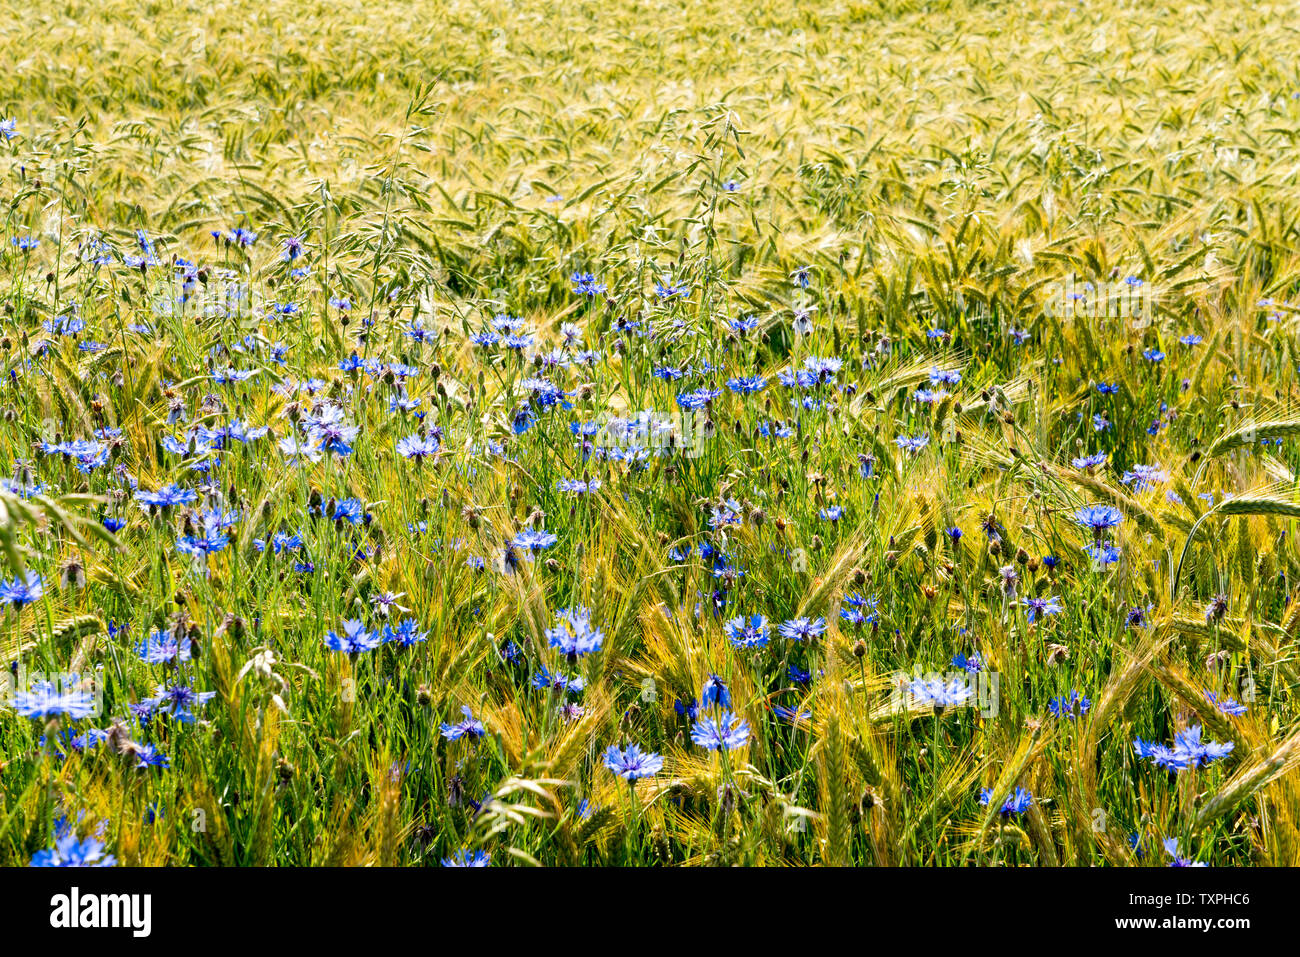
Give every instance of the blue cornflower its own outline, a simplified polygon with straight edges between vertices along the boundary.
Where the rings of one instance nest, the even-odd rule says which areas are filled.
[[[592,628],[590,621],[590,609],[579,607],[572,609],[563,609],[556,613],[557,626],[546,630],[549,646],[556,648],[566,655],[571,657],[595,652],[601,648],[604,638],[603,632],[598,628]]]
[[[489,866],[490,854],[484,850],[471,851],[463,848],[452,856],[442,860],[442,867],[472,867],[476,868]]]
[[[216,384],[241,383],[255,378],[258,374],[257,369],[241,370],[231,367],[227,367],[223,369],[213,370],[212,379]]]
[[[439,442],[430,436],[425,436],[414,434],[398,440],[396,444],[396,450],[399,455],[421,462],[426,457],[434,456],[439,452],[440,446]]]
[[[1120,556],[1120,550],[1112,544],[1090,544],[1084,547],[1084,551],[1100,566],[1104,567],[1118,561]]]
[[[733,377],[727,381],[727,387],[737,394],[748,394],[762,391],[767,385],[767,380],[761,375]]]
[[[876,596],[864,597],[857,593],[851,593],[844,596],[840,614],[841,619],[855,625],[874,624],[880,620],[877,610],[879,600]]]
[[[539,666],[538,672],[534,674],[531,680],[533,687],[540,689],[553,689],[559,691],[581,692],[585,687],[585,679],[580,676],[567,676],[559,672],[552,673],[544,666]]]
[[[178,536],[176,540],[176,549],[182,553],[205,557],[216,552],[223,550],[229,543],[228,536],[216,528],[207,528],[202,536],[194,535]]]
[[[564,478],[557,481],[557,487],[559,491],[581,494],[593,493],[601,488],[602,482],[598,479],[591,479],[587,480]]]
[[[726,623],[726,629],[728,636],[734,645],[740,648],[754,648],[766,646],[769,639],[769,632],[767,620],[761,615],[753,615],[748,618],[741,616],[732,619]]]
[[[664,761],[662,757],[652,752],[644,752],[635,744],[630,744],[624,751],[612,745],[605,752],[604,765],[615,774],[630,782],[640,778],[652,776],[662,770]]]
[[[721,395],[721,390],[706,388],[702,388],[697,390],[680,394],[676,398],[677,403],[682,409],[695,410],[703,408]]]
[[[805,709],[800,709],[789,707],[778,704],[774,704],[772,708],[774,715],[782,720],[795,724],[805,721],[811,720],[812,716],[811,710]]]
[[[186,685],[176,685],[169,688],[163,685],[158,685],[152,698],[146,699],[143,703],[149,705],[152,713],[169,715],[176,720],[186,724],[195,722],[194,710],[201,707],[215,696],[216,692],[198,692]]]
[[[1026,619],[1032,623],[1040,616],[1046,616],[1063,612],[1059,596],[1050,596],[1047,598],[1027,597],[1022,600],[1022,604],[1027,608]]]
[[[359,498],[348,498],[336,501],[330,518],[335,521],[345,521],[351,524],[358,524],[364,519],[364,504]]]
[[[354,654],[375,649],[382,643],[382,635],[378,632],[372,632],[366,629],[363,623],[358,618],[342,621],[342,634],[331,631],[327,632],[325,643],[331,650]]]
[[[319,449],[345,457],[351,454],[353,442],[359,432],[359,427],[346,423],[344,410],[338,405],[328,405],[317,415],[304,415],[302,423],[306,435],[314,441]]]
[[[1150,759],[1155,766],[1175,771],[1205,766],[1228,755],[1234,749],[1234,743],[1201,742],[1202,729],[1200,725],[1194,725],[1176,733],[1173,748],[1139,739],[1134,740],[1135,750],[1139,756]]]
[[[806,640],[810,641],[824,633],[826,629],[826,620],[822,617],[811,619],[802,617],[789,620],[780,625],[778,630],[781,636],[791,640],[800,641]]]
[[[135,652],[144,663],[155,664],[190,661],[192,653],[191,639],[183,634],[179,639],[169,631],[154,631],[148,638],[135,646]]]
[[[1232,698],[1226,698],[1220,699],[1218,695],[1214,692],[1206,689],[1204,692],[1206,699],[1223,713],[1232,716],[1241,716],[1246,714],[1248,709]]]
[[[1017,816],[1023,815],[1034,802],[1032,794],[1022,787],[1017,786],[1014,792],[1008,797],[999,810],[1000,814],[1004,817]],[[979,803],[986,807],[992,798],[992,788],[982,788],[979,795]]]
[[[701,702],[703,707],[715,707],[726,709],[731,708],[731,697],[729,689],[721,678],[714,674],[709,674],[703,684],[701,692]]]
[[[80,840],[72,831],[70,826],[65,824],[61,834],[56,828],[55,843],[53,848],[39,851],[34,855],[30,863],[31,867],[111,867],[116,865],[115,856],[105,853],[106,849],[104,843],[93,835]]]
[[[707,716],[699,718],[692,727],[691,737],[696,744],[708,750],[734,750],[746,745],[750,735],[750,727],[747,721],[729,711],[725,711],[716,718]]]
[[[1077,524],[1092,529],[1098,536],[1103,530],[1118,527],[1123,519],[1123,515],[1118,508],[1106,505],[1091,505],[1079,510],[1075,516]]]
[[[163,487],[154,492],[142,491],[137,491],[136,499],[144,505],[162,508],[168,508],[178,505],[188,504],[196,501],[198,496],[196,491],[172,484]]]
[[[151,745],[138,745],[132,752],[133,756],[137,759],[136,768],[160,767],[165,769],[170,766],[169,759],[164,753],[158,750],[155,746]]]
[[[1108,457],[1106,452],[1099,452],[1087,456],[1074,458],[1071,463],[1075,469],[1086,469],[1099,467],[1105,465]]]
[[[598,282],[593,274],[589,272],[584,273],[576,272],[570,277],[573,287],[573,292],[578,295],[596,296],[605,292],[607,288],[606,284]]]
[[[427,640],[428,633],[420,630],[417,622],[410,618],[401,620],[396,626],[384,625],[383,635],[385,642],[392,642],[403,648],[411,647],[416,644]]]
[[[527,557],[531,560],[532,556],[556,544],[558,540],[557,536],[544,530],[525,529],[517,534],[515,538],[509,543],[511,547],[524,550]]]
[[[949,679],[939,676],[914,679],[908,686],[908,692],[913,704],[931,708],[940,713],[948,708],[961,706],[969,701],[974,690],[970,681],[960,676]]]
[[[1157,465],[1140,465],[1134,465],[1131,470],[1124,472],[1121,478],[1122,484],[1131,485],[1138,491],[1148,490],[1156,484],[1167,482],[1169,478],[1168,473]]]
[[[689,285],[677,283],[671,280],[656,281],[654,287],[656,295],[661,299],[667,299],[672,297],[685,295],[689,290]]]
[[[34,572],[28,571],[23,575],[6,582],[0,581],[0,602],[8,602],[16,609],[21,609],[24,605],[33,603],[42,597],[44,593],[43,582],[41,576]]]
[[[462,706],[461,709],[464,719],[454,724],[442,723],[440,729],[443,737],[449,740],[456,740],[465,736],[477,739],[484,736],[486,732],[484,725],[473,717],[471,709],[467,706]]]
[[[1077,716],[1087,714],[1091,706],[1091,702],[1089,698],[1080,695],[1077,690],[1072,689],[1068,696],[1053,697],[1049,703],[1049,711],[1054,717],[1074,720]]]
[[[74,689],[64,690],[51,681],[38,682],[28,691],[19,691],[14,696],[14,708],[20,716],[43,721],[58,715],[65,715],[72,719],[83,719],[96,713],[96,701],[90,692]]]
[[[1165,851],[1175,859],[1167,866],[1174,867],[1207,867],[1207,863],[1193,861],[1187,858],[1181,857],[1179,853],[1179,843],[1177,838],[1172,837],[1163,839],[1162,845]]]

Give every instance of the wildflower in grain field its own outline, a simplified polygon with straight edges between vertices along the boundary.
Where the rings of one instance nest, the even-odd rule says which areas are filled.
[[[1134,748],[1139,756],[1148,759],[1157,767],[1173,771],[1178,771],[1207,766],[1213,762],[1225,758],[1235,747],[1233,742],[1202,741],[1202,729],[1200,725],[1193,725],[1176,733],[1173,747],[1145,741],[1139,738],[1134,740]]]
[[[428,632],[420,629],[418,624],[414,619],[404,618],[395,625],[385,624],[383,628],[383,637],[385,642],[391,642],[402,648],[410,648],[420,643],[426,642],[428,638]]]
[[[1063,610],[1059,596],[1051,596],[1044,598],[1031,596],[1022,599],[1022,603],[1026,609],[1026,618],[1031,623],[1042,617],[1051,615],[1060,614]]]
[[[970,680],[960,676],[956,677],[932,676],[913,680],[907,685],[907,690],[914,705],[940,713],[946,709],[963,706],[970,701],[974,693],[974,689]]]
[[[35,683],[29,690],[19,691],[14,695],[14,709],[22,717],[38,720],[47,720],[54,717],[63,716],[76,720],[88,717],[95,713],[97,705],[93,693],[75,687],[74,676],[67,676],[65,683],[73,686],[67,687],[48,680]]]
[[[526,558],[532,560],[535,555],[555,545],[558,541],[558,536],[545,530],[525,529],[517,534],[509,545],[513,548],[522,550]]]
[[[999,809],[998,813],[1005,818],[1022,816],[1034,803],[1034,799],[1031,793],[1023,787],[1017,786],[1013,792],[1008,796]],[[981,788],[979,796],[979,803],[984,806],[988,806],[993,796],[992,788]]]
[[[1118,548],[1108,543],[1102,544],[1090,544],[1084,546],[1084,551],[1098,567],[1104,567],[1115,563],[1119,560],[1121,553]]]
[[[557,649],[571,658],[598,651],[602,645],[604,636],[600,628],[591,626],[591,610],[583,607],[559,610],[555,616],[557,624],[546,632],[549,646]]]
[[[1227,715],[1237,717],[1245,715],[1248,711],[1247,707],[1230,697],[1221,697],[1215,692],[1205,689],[1204,694],[1208,702],[1215,706],[1218,710]]]
[[[744,746],[749,741],[751,730],[747,721],[729,711],[724,711],[716,716],[701,716],[695,722],[691,731],[691,738],[694,743],[707,750],[726,751],[734,750]]]
[[[467,706],[461,706],[461,712],[464,718],[460,721],[453,723],[441,723],[440,728],[442,736],[449,740],[456,740],[466,736],[473,739],[481,738],[486,734],[486,730],[482,722],[474,718],[472,710]]]
[[[826,622],[824,618],[820,617],[813,619],[803,617],[789,620],[781,624],[778,629],[780,636],[795,641],[811,641],[825,633],[826,627]]]
[[[1203,862],[1197,862],[1187,858],[1182,857],[1179,850],[1179,842],[1177,838],[1170,837],[1162,840],[1162,846],[1166,853],[1173,859],[1169,862],[1168,866],[1173,867],[1207,867],[1208,865]]]
[[[489,853],[481,849],[473,851],[462,849],[451,856],[442,860],[442,867],[468,867],[473,868],[489,866],[491,857]]]
[[[1270,211],[1293,206],[1294,39],[1285,5],[1139,4],[1124,21],[1151,40],[1136,59],[1115,44],[1069,58],[1115,10],[1081,7],[1042,30],[1044,4],[963,4],[959,17],[923,10],[847,30],[841,16],[751,24],[742,44],[713,42],[722,6],[682,20],[665,41],[652,11],[614,0],[598,16],[552,4],[545,30],[481,40],[536,13],[534,0],[486,11],[472,30],[406,31],[396,8],[359,19],[332,6],[271,1],[266,12],[290,38],[319,37],[309,70],[287,69],[265,35],[220,9],[205,21],[239,57],[186,57],[184,77],[151,82],[144,125],[135,81],[118,70],[77,71],[77,97],[66,97],[69,41],[110,31],[123,61],[156,66],[165,40],[191,29],[184,4],[154,4],[149,31],[115,29],[137,13],[123,0],[78,5],[76,19],[33,19],[10,0],[7,52],[24,90],[0,115],[7,216],[0,256],[0,863],[245,863],[504,864],[1280,865],[1293,859],[1286,826],[1300,810],[1285,764],[1298,713],[1292,696],[1300,375],[1300,252]],[[984,45],[956,71],[912,71],[918,43],[950,49],[991,30],[1018,42]],[[1094,79],[1118,73],[1142,91],[1111,124]],[[54,821],[68,808],[112,809],[111,825],[95,833]],[[1085,841],[1098,807],[1137,842]],[[1050,87],[1052,109],[1001,116],[1034,85]],[[914,123],[911,102],[955,105],[941,123]],[[701,76],[745,92],[714,110]],[[429,89],[416,75],[447,61],[461,73]],[[1273,56],[1236,57],[1221,35]]]
[[[1072,689],[1068,695],[1053,697],[1049,703],[1048,710],[1054,717],[1073,720],[1082,715],[1086,715],[1092,706],[1089,697],[1081,696],[1077,690]]]
[[[154,696],[146,699],[142,702],[150,707],[152,714],[168,716],[179,722],[187,724],[197,721],[196,711],[215,696],[217,692],[199,692],[187,685],[178,684],[170,686],[160,685],[156,687]]]
[[[331,630],[326,633],[325,644],[330,650],[352,654],[375,650],[382,642],[382,635],[367,629],[364,623],[358,619],[347,619],[342,622],[339,633]]]
[[[26,605],[34,603],[44,595],[44,588],[43,581],[40,575],[34,572],[28,571],[21,576],[17,576],[8,581],[0,580],[0,602],[7,603],[17,611]]]
[[[146,507],[161,509],[166,509],[195,502],[198,496],[196,491],[175,485],[167,485],[153,492],[143,491],[137,491],[136,500]]]
[[[543,665],[538,667],[537,672],[532,676],[531,683],[534,688],[541,689],[550,689],[575,693],[581,692],[586,686],[586,680],[579,675],[566,675],[561,672],[551,672]]]
[[[135,652],[143,662],[151,664],[182,663],[192,659],[192,643],[188,635],[175,636],[172,631],[153,631],[148,638],[136,644]]]
[[[750,616],[738,616],[728,621],[726,625],[726,632],[733,644],[738,648],[747,649],[760,648],[767,645],[769,638],[770,632],[767,620],[764,616],[758,614]]]
[[[106,853],[106,848],[102,840],[93,835],[80,839],[67,823],[56,829],[54,847],[36,852],[29,863],[33,867],[112,867],[116,865],[116,858],[111,854]]]
[[[662,771],[664,762],[662,757],[654,753],[642,751],[636,744],[630,744],[624,750],[612,745],[604,753],[604,766],[615,774],[630,782],[645,777],[650,777]]]
[[[702,707],[727,709],[731,708],[731,695],[728,686],[718,675],[709,674],[703,684],[700,697]]]
[[[1103,505],[1091,505],[1079,510],[1076,514],[1075,519],[1078,524],[1092,531],[1099,541],[1103,531],[1119,527],[1124,517],[1116,507]]]
[[[417,464],[424,461],[424,459],[436,456],[440,449],[440,443],[432,437],[415,434],[398,440],[396,444],[396,451],[402,457],[414,460]]]

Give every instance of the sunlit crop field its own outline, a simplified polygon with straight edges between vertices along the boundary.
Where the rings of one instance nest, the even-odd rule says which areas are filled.
[[[1013,2],[437,2],[1,3],[0,244],[0,769],[0,863],[159,865],[1120,865],[1300,865],[1299,605],[1300,41],[1292,4]]]

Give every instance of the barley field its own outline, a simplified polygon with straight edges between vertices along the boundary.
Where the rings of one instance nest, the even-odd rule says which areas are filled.
[[[1300,864],[1300,542],[1300,30],[1292,3],[843,0],[615,0],[90,2],[0,3],[2,242],[0,292],[0,864],[17,865],[785,866],[1239,866]]]

